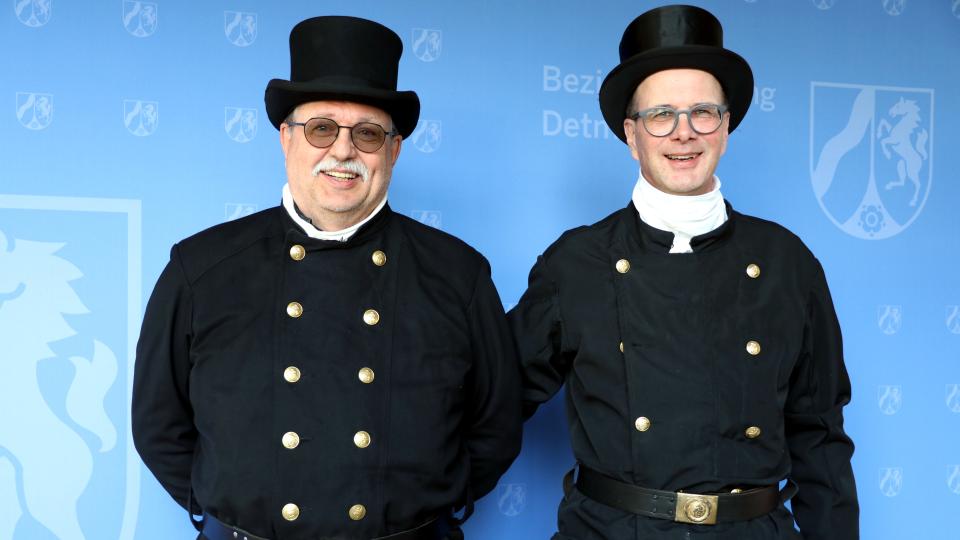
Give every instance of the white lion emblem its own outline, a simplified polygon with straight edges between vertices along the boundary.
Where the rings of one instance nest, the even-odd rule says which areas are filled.
[[[117,442],[117,430],[104,411],[104,397],[118,375],[116,355],[105,345],[93,338],[91,348],[92,360],[79,356],[61,358],[50,349],[50,344],[77,334],[63,316],[84,314],[88,312],[70,282],[84,276],[76,266],[55,254],[64,244],[9,239],[0,230],[0,338],[3,375],[0,379],[0,410],[5,412],[0,427],[0,538],[11,539],[18,522],[25,512],[60,539],[84,539],[77,513],[77,502],[89,484],[93,470],[93,451],[71,424],[90,432],[99,439],[99,453],[111,450]],[[62,365],[72,364],[73,376],[65,396],[44,396],[37,366],[43,360]],[[49,403],[63,403],[68,419],[61,418]]]

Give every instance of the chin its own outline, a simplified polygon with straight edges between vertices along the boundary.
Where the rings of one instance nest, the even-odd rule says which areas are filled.
[[[353,204],[349,205],[345,204],[339,205],[327,205],[325,210],[331,213],[339,214],[353,212],[360,208],[360,204]]]
[[[674,186],[677,192],[682,192],[686,194],[703,193],[709,192],[712,188],[712,184],[710,179],[703,180],[699,179],[684,179],[675,183]]]

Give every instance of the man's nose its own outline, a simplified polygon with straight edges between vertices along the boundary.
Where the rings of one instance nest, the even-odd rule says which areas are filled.
[[[690,124],[690,117],[688,112],[679,112],[677,118],[677,125],[671,137],[680,141],[684,141],[696,137],[696,132],[694,132]]]
[[[355,156],[357,151],[352,140],[351,128],[343,127],[338,127],[338,135],[336,139],[329,149],[330,155],[340,161],[344,161]]]

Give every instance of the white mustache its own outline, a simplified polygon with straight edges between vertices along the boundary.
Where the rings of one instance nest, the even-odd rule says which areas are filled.
[[[326,157],[314,166],[311,173],[315,177],[324,172],[337,169],[359,175],[365,183],[369,178],[369,173],[367,168],[363,162],[358,160],[340,161],[331,157]]]

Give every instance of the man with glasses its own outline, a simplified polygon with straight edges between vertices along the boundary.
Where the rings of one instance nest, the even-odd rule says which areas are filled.
[[[543,254],[531,271],[528,289],[510,315],[524,368],[524,413],[528,417],[566,382],[567,419],[577,466],[565,480],[566,495],[559,507],[557,540],[635,539],[791,539],[848,540],[858,538],[858,503],[850,460],[854,448],[843,428],[843,408],[850,400],[850,385],[842,355],[841,334],[821,266],[799,239],[778,224],[737,213],[720,193],[720,182],[714,173],[731,133],[743,119],[752,99],[753,75],[744,58],[723,48],[721,23],[706,10],[688,6],[666,6],[642,14],[627,27],[620,45],[621,64],[612,70],[601,87],[600,104],[606,122],[639,162],[639,175],[630,205],[593,225],[568,231]],[[783,505],[793,494],[792,513]]]
[[[520,380],[512,338],[485,258],[460,240],[391,211],[386,194],[403,140],[414,131],[420,111],[416,93],[395,90],[402,43],[397,35],[379,23],[350,17],[318,17],[298,23],[290,34],[291,80],[271,80],[264,94],[268,116],[279,132],[288,175],[280,206],[212,228],[176,244],[148,304],[137,349],[132,414],[134,440],[141,457],[170,495],[192,515],[204,516],[196,525],[205,540],[324,538],[351,539],[429,540],[463,538],[457,524],[470,515],[474,501],[490,491],[518,453],[520,444]]]

